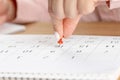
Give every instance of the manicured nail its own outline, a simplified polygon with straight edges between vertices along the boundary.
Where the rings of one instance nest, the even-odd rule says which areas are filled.
[[[58,42],[60,40],[60,36],[58,32],[56,32],[54,33],[57,40]]]

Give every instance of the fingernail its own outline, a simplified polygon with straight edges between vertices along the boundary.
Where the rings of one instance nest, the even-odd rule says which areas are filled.
[[[54,33],[57,40],[58,42],[60,40],[60,36],[58,32],[56,32]]]

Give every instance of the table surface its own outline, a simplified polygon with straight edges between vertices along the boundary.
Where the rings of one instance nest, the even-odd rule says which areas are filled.
[[[99,35],[114,36],[120,36],[120,23],[108,22],[110,23],[100,22],[94,22],[92,23],[79,23],[78,26],[75,31],[74,34],[81,35]],[[51,24],[47,23],[38,23],[40,22],[36,23],[28,24],[26,26],[27,30],[25,32],[21,32],[17,34],[53,34],[54,32]]]
[[[96,35],[111,36],[120,36],[120,23],[114,22],[107,22],[109,23],[103,22],[94,22],[90,23],[79,23],[77,28],[76,29],[74,33],[76,35]],[[41,23],[37,22],[39,23],[26,24],[26,31],[24,32],[16,33],[19,34],[53,34],[54,32],[51,24],[49,23]],[[120,78],[118,79],[119,80],[120,80]]]

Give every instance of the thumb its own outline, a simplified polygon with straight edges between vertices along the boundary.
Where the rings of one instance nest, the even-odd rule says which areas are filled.
[[[71,36],[75,29],[78,23],[80,18],[81,18],[81,15],[78,16],[72,19],[68,18],[65,18],[63,21],[63,33],[65,38],[69,37],[70,36]]]

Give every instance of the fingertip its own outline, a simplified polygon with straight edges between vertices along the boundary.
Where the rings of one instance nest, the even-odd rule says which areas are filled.
[[[61,37],[59,33],[58,32],[54,32],[55,36],[57,40],[57,41],[61,39]]]
[[[55,25],[53,26],[55,35],[58,37],[58,35],[60,39],[61,38],[63,37],[63,25],[57,24],[59,25]]]
[[[64,32],[63,30],[64,38],[66,38],[70,37],[73,33],[78,23],[81,16],[77,16],[76,18],[72,19],[68,18],[64,19],[63,24],[64,27],[63,28]]]
[[[65,19],[64,22],[64,31],[63,35],[64,33],[64,38],[67,38],[71,36],[75,28],[75,24],[69,19]]]
[[[63,33],[55,31],[54,34],[57,40],[60,40],[58,39],[63,38]]]
[[[63,19],[60,19],[55,16],[52,16],[52,22],[54,31],[57,36],[58,36],[58,34],[61,39],[63,35]]]

